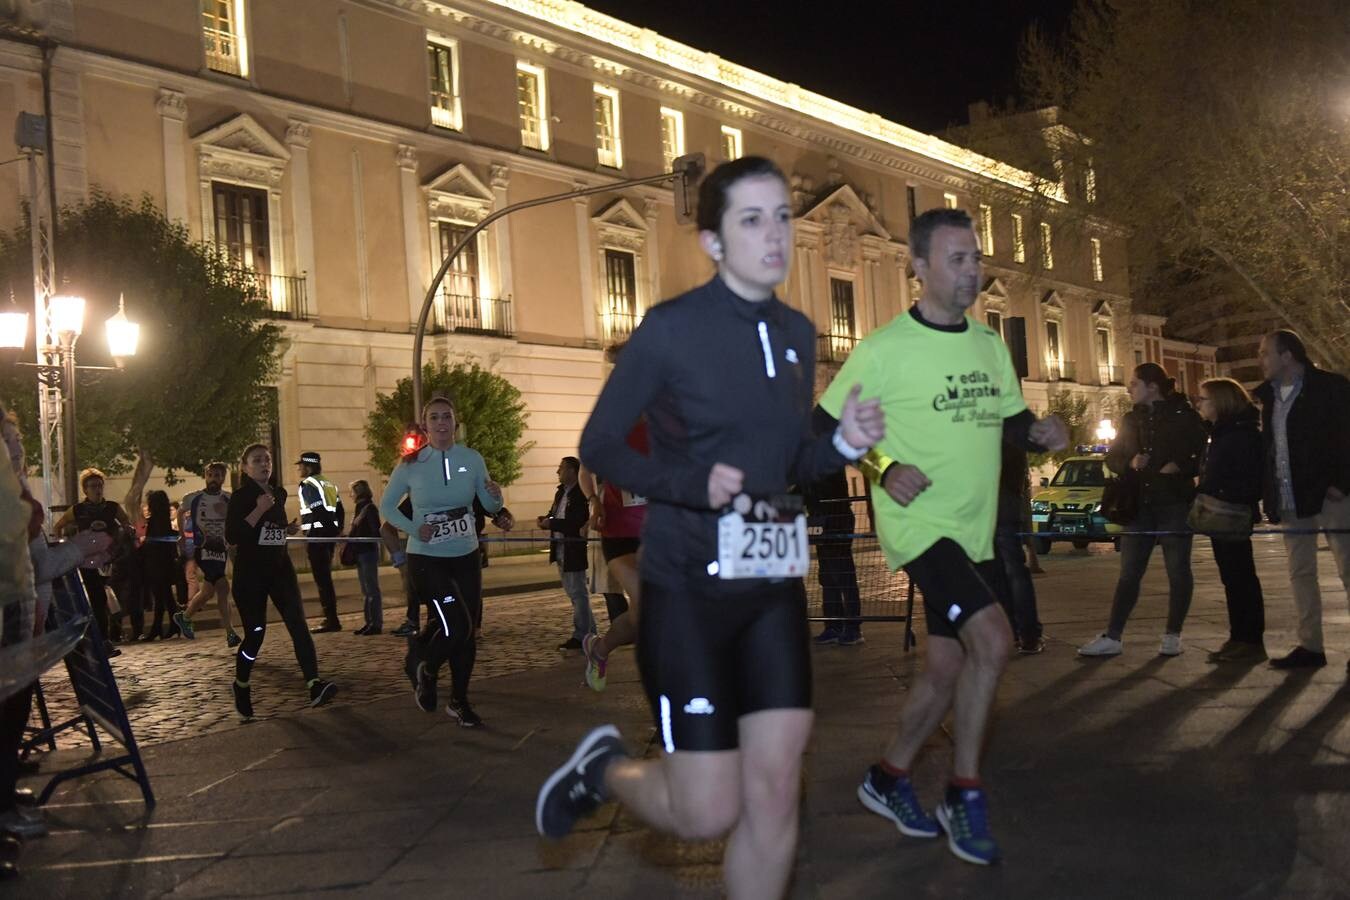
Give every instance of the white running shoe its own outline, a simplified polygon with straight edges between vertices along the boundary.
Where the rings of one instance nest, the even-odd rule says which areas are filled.
[[[1183,648],[1180,635],[1173,633],[1165,633],[1162,637],[1160,645],[1159,654],[1165,656],[1178,656],[1183,652]]]
[[[1110,637],[1103,633],[1092,641],[1082,646],[1077,649],[1078,655],[1089,657],[1105,657],[1119,655],[1123,650],[1123,642]]]

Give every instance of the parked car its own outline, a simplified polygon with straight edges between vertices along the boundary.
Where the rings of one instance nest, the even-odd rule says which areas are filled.
[[[1069,541],[1077,548],[1084,548],[1093,542],[1115,542],[1123,528],[1106,520],[1100,513],[1103,491],[1109,479],[1116,476],[1106,468],[1104,453],[1086,453],[1065,460],[1051,479],[1042,479],[1042,490],[1033,495],[1031,503],[1033,530],[1038,533],[1056,533],[1056,536],[1034,538],[1037,553],[1049,553],[1054,541]]]

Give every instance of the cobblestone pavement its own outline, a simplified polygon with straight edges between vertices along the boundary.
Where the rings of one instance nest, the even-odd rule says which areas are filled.
[[[233,709],[230,685],[234,676],[233,651],[227,649],[222,630],[201,631],[194,642],[176,638],[163,642],[123,644],[123,654],[112,661],[137,742],[147,745],[234,728],[242,724]],[[479,643],[474,675],[475,681],[556,665],[561,657],[555,646],[569,635],[572,608],[560,590],[547,590],[485,598],[484,639]],[[387,633],[369,637],[355,636],[351,630],[363,624],[360,612],[341,615],[344,632],[314,635],[322,676],[339,684],[338,704],[359,704],[407,692],[408,684],[401,668],[406,642]],[[270,622],[264,646],[251,676],[255,709],[259,718],[293,714],[307,707],[307,696],[285,628],[278,622]],[[42,683],[53,722],[74,715],[74,696],[63,666],[49,670]],[[62,746],[88,746],[88,734],[73,731],[61,740]],[[597,622],[605,622],[603,598],[593,597]]]

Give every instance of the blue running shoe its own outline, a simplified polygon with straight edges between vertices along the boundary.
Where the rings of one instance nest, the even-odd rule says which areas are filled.
[[[963,860],[978,865],[988,865],[1000,861],[1000,851],[990,833],[985,792],[980,789],[949,786],[944,800],[937,810],[938,821],[947,834],[949,846],[954,855]]]
[[[893,787],[886,791],[879,789],[874,781],[874,775],[878,770],[874,766],[869,769],[857,791],[860,802],[868,809],[894,822],[901,833],[911,837],[932,838],[938,837],[940,833],[938,822],[923,809],[914,791],[912,783],[909,778],[897,778]]]

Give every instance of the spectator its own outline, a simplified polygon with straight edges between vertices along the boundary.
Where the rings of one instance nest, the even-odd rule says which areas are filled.
[[[571,636],[556,648],[561,652],[580,650],[584,636],[597,633],[591,609],[587,581],[587,547],[583,533],[589,514],[588,503],[578,483],[580,463],[576,457],[568,456],[561,459],[557,472],[560,481],[550,514],[537,517],[538,527],[551,533],[549,561],[558,565],[562,585],[573,606],[573,630]]]
[[[991,585],[1011,623],[1018,652],[1024,655],[1040,654],[1045,648],[1038,614],[1036,593],[1027,564],[1023,540],[1018,534],[1029,529],[1028,483],[1028,461],[1025,449],[1004,443],[1003,447],[994,548],[996,560],[1001,564],[992,570],[995,583]]]
[[[1259,429],[1259,415],[1244,387],[1232,379],[1222,378],[1202,382],[1198,411],[1212,427],[1199,478],[1197,504],[1206,498],[1243,508],[1245,534],[1211,535],[1213,553],[1225,591],[1230,629],[1229,640],[1209,656],[1208,662],[1258,662],[1268,658],[1263,643],[1264,621],[1263,593],[1254,562],[1249,526],[1256,518],[1261,492],[1262,441]]]
[[[1316,553],[1317,529],[1336,529],[1326,534],[1346,596],[1350,600],[1350,474],[1350,383],[1343,376],[1317,368],[1311,361],[1300,338],[1291,331],[1276,331],[1262,338],[1258,357],[1266,380],[1254,393],[1262,408],[1262,431],[1265,454],[1264,507],[1267,518],[1283,526],[1292,589],[1298,616],[1298,644],[1288,655],[1271,661],[1271,666],[1280,669],[1320,667],[1326,665],[1322,629],[1322,609]]]
[[[354,557],[364,602],[364,616],[365,624],[353,633],[360,635],[377,635],[382,633],[383,624],[382,601],[378,572],[380,553],[378,543],[357,543],[348,545],[351,549],[350,554],[344,552],[344,562],[348,555]],[[348,537],[380,537],[381,525],[378,509],[374,503],[371,488],[366,480],[356,480],[351,483],[350,487],[354,508],[354,513]]]
[[[171,508],[168,496],[164,491],[155,490],[146,495],[148,512],[143,550],[145,565],[146,584],[154,604],[154,618],[147,640],[166,639],[179,632],[172,620],[179,611],[175,601],[174,589],[179,573],[178,532],[173,528]],[[166,615],[171,629],[165,632],[164,627]]]
[[[130,522],[120,505],[104,498],[105,474],[96,468],[87,468],[81,472],[79,482],[85,498],[66,511],[55,524],[54,530],[59,536],[88,531],[101,532],[113,532],[120,526],[130,526]],[[81,574],[88,593],[95,620],[101,635],[106,641],[110,634],[109,606],[104,572],[98,568],[81,568]],[[107,650],[110,657],[121,653],[109,644]]]
[[[802,489],[803,498],[816,541],[817,576],[822,592],[822,612],[828,623],[813,640],[815,645],[838,644],[848,646],[863,643],[860,627],[860,595],[852,546],[856,525],[845,471],[841,469]],[[813,415],[813,428],[817,434],[833,432],[832,418],[817,406]]]

